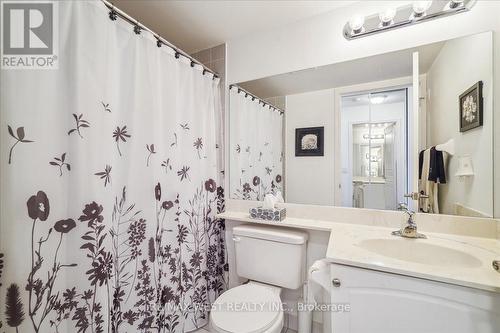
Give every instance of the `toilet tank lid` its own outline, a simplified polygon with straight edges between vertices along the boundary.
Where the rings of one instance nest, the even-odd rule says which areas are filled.
[[[261,226],[251,225],[245,224],[247,225],[240,225],[233,228],[233,234],[237,236],[247,237],[267,240],[290,244],[304,244],[308,238],[308,233],[288,228],[275,227],[271,226]]]

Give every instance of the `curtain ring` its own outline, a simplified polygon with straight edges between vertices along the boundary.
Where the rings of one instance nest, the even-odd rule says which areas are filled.
[[[136,23],[134,26],[133,30],[135,34],[139,35],[141,32],[141,26],[140,28],[139,24],[137,20]]]
[[[175,51],[175,57],[177,60],[180,56],[179,52],[176,50]]]
[[[115,21],[117,18],[117,13],[114,9],[114,5],[112,5],[112,7],[109,13],[109,16],[110,20]]]
[[[193,67],[195,66],[195,62],[193,61],[191,61],[190,66]]]
[[[158,35],[156,44],[159,49],[162,45],[162,42],[159,38],[159,37]]]

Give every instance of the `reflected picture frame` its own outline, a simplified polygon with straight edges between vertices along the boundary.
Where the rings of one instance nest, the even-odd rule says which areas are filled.
[[[459,96],[459,126],[460,132],[465,132],[475,128],[483,126],[483,96],[482,94],[483,82],[479,81],[465,91]]]
[[[305,128],[296,128],[295,133],[295,156],[324,156],[324,127],[309,127]]]

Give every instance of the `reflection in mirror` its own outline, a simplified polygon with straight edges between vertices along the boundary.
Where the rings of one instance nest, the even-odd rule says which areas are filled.
[[[420,121],[420,132],[425,134],[420,142],[420,170],[419,192],[430,197],[420,199],[420,212],[437,213],[483,217],[493,217],[493,64],[492,32],[487,32],[442,42],[438,54],[429,62],[420,60],[420,84],[421,88]]]
[[[237,199],[262,201],[266,194],[281,192],[283,169],[283,148],[282,144],[283,126],[283,111],[266,101],[261,100],[236,86],[232,86],[230,90],[230,189],[231,197]]]
[[[272,99],[283,104],[284,114],[277,120],[262,118],[270,112],[254,112],[260,115],[244,116],[244,103],[263,109],[262,104],[232,89],[230,107],[230,185],[232,198],[262,200],[264,195],[274,189],[282,189],[286,202],[295,203],[396,210],[401,202],[420,212],[485,217],[499,216],[493,210],[493,41],[491,32],[478,34],[330,65],[239,83],[240,87],[265,101]],[[322,144],[322,154],[299,154],[297,134],[311,128],[321,128],[321,137],[316,137]],[[274,162],[265,163],[258,159],[261,152]],[[262,185],[254,185],[254,176],[265,179]],[[251,145],[252,156],[240,155]],[[256,170],[264,170],[269,163],[272,174]],[[419,72],[412,72],[415,65]]]
[[[350,207],[396,210],[399,203],[406,201],[404,194],[408,192],[408,178],[406,162],[410,157],[408,153],[407,127],[408,121],[408,103],[407,98],[409,87],[400,89],[379,91],[355,95],[343,96],[341,102],[341,148],[341,158],[342,168],[340,192],[342,196],[342,206]]]

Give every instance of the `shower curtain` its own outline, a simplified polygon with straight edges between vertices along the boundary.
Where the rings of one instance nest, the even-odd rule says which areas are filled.
[[[263,200],[266,194],[280,192],[282,187],[283,157],[282,133],[283,117],[281,112],[265,106],[258,100],[246,95],[243,91],[239,92],[237,87],[233,86],[230,90],[230,178],[230,193],[235,199],[252,200]]]
[[[0,263],[1,276],[0,299],[1,332],[174,332],[188,331],[207,323],[210,304],[227,287],[223,221],[216,219],[215,214],[223,208],[222,170],[219,164],[221,116],[218,80],[182,56],[177,59],[167,46],[157,47],[155,38],[145,31],[135,35],[132,25],[120,19],[113,21],[108,18],[108,9],[99,1],[68,1],[59,3],[59,70],[2,70],[1,90],[1,180]]]

